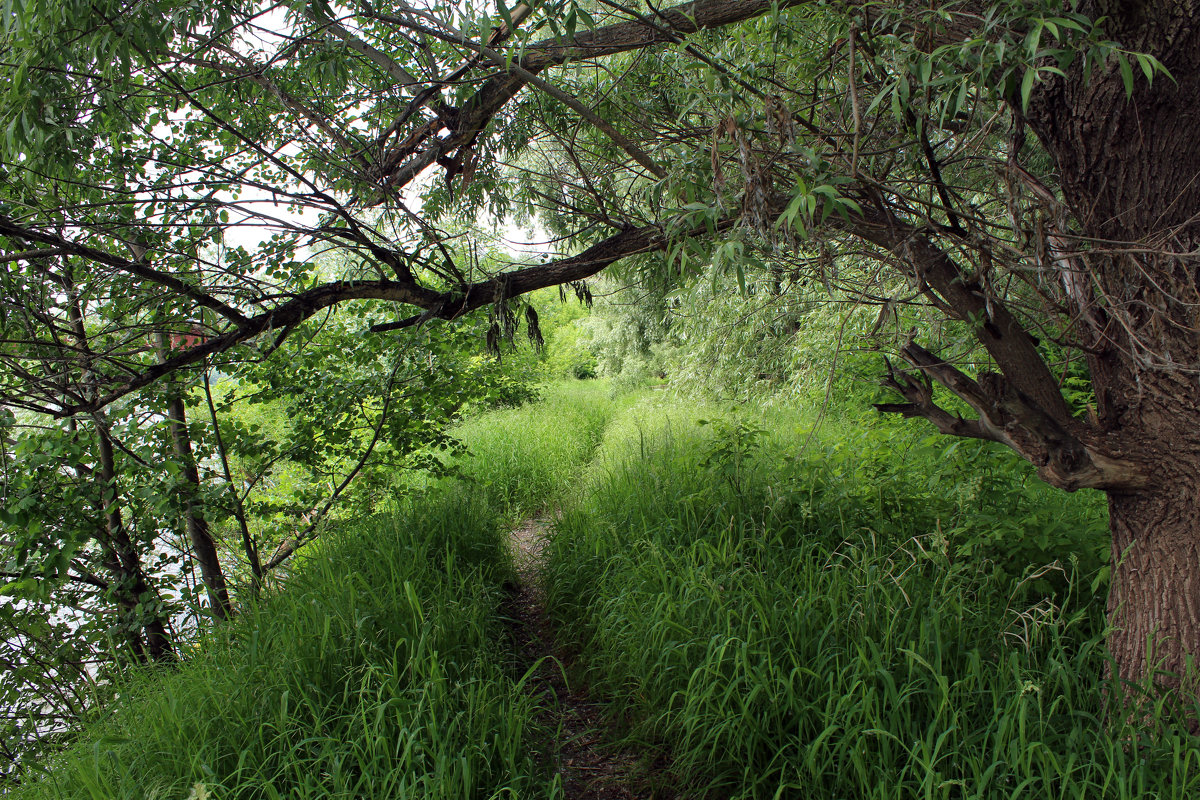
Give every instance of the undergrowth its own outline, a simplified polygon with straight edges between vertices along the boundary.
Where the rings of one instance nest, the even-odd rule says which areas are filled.
[[[506,533],[512,517],[558,499],[591,456],[610,415],[620,406],[603,383],[548,386],[542,403],[483,414],[460,425],[455,432],[468,451],[458,462],[460,477],[427,483],[421,495],[395,499],[392,510],[331,531],[294,557],[282,591],[242,610],[238,619],[210,635],[178,666],[131,672],[119,688],[120,700],[84,729],[76,745],[46,765],[40,777],[12,790],[11,798],[159,798],[177,800],[215,798],[555,798],[561,791],[543,751],[553,732],[539,730],[538,702],[524,691],[503,608],[513,575]]]
[[[498,647],[496,610],[509,569],[494,514],[475,497],[449,492],[431,501],[409,503],[393,518],[371,518],[316,545],[289,579],[286,590],[244,613],[238,621],[210,638],[188,662],[170,673],[133,677],[112,717],[87,731],[84,742],[53,763],[48,777],[17,792],[17,797],[126,798],[480,798],[525,796],[538,779],[526,741],[535,711],[533,701],[521,692]]]
[[[632,742],[671,753],[675,785],[695,786],[695,796],[756,798],[1185,798],[1200,794],[1200,742],[1164,715],[1105,713],[1104,697],[1119,705],[1123,687],[1105,684],[1103,637],[1106,534],[1100,497],[1057,493],[1024,479],[1019,465],[981,447],[962,446],[949,452],[898,426],[830,431],[815,439],[784,416],[761,418],[677,405],[670,409],[643,407],[614,424],[577,500],[565,509],[551,543],[548,602],[563,639],[577,645],[589,684],[606,696]]]

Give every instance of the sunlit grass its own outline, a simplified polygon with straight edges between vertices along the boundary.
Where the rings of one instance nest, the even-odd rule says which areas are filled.
[[[537,404],[490,412],[468,420],[457,427],[453,433],[468,446],[468,455],[459,463],[472,490],[487,498],[494,507],[504,509],[514,516],[537,514],[556,503],[577,483],[580,471],[591,459],[609,421],[616,412],[630,403],[629,398],[613,398],[606,381],[565,381],[548,385]]]

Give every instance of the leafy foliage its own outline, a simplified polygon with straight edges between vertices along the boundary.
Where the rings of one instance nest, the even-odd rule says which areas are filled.
[[[130,660],[170,660],[204,608],[189,567],[198,562],[211,599],[220,597],[222,557],[259,592],[265,567],[279,566],[331,520],[366,512],[397,488],[394,476],[416,467],[442,477],[461,455],[443,427],[468,408],[521,402],[541,365],[530,355],[493,363],[440,323],[463,319],[497,355],[523,324],[532,341],[544,340],[529,293],[566,284],[590,298],[585,280],[606,269],[641,296],[603,322],[561,336],[555,370],[614,375],[616,387],[670,374],[711,383],[725,399],[783,386],[836,410],[872,372],[903,398],[879,409],[928,419],[944,432],[1006,444],[1063,489],[1101,488],[1119,500],[1150,488],[1149,468],[1121,449],[1145,438],[1156,460],[1184,424],[1154,434],[1132,408],[1157,392],[1178,408],[1195,408],[1193,384],[1175,380],[1200,365],[1194,341],[1194,175],[1168,176],[1139,190],[1120,170],[1152,174],[1190,147],[1178,110],[1196,93],[1194,14],[1046,0],[981,4],[701,2],[655,9],[563,0],[517,4],[372,2],[343,8],[323,1],[280,4],[15,0],[0,16],[0,180],[0,426],[5,428],[2,565],[9,593],[33,604],[83,603]],[[896,479],[895,495],[844,494],[851,506],[931,522],[946,560],[984,559],[998,586],[1064,545],[1099,559],[1103,549],[1056,525],[1040,501],[1023,507],[1025,473],[967,445],[926,463],[935,483]],[[696,470],[750,503],[759,428],[725,422]],[[504,222],[537,219],[556,237],[543,254],[519,264],[479,250]],[[1016,523],[997,514],[983,532],[945,501],[943,483],[960,503],[1011,503],[1029,515]],[[477,480],[511,509],[534,504],[509,475],[480,468]],[[849,461],[861,487],[893,476],[888,460]],[[1092,125],[1087,98],[1108,98],[1114,120]],[[586,449],[575,439],[554,449],[561,464],[579,464]],[[1137,131],[1143,154],[1117,136],[1087,140],[1096,129]],[[553,470],[534,482],[558,496],[567,479]],[[1039,592],[1063,589],[1050,571],[1030,580]],[[866,359],[874,350],[900,354],[908,367]],[[217,406],[207,392],[214,369],[225,377]],[[403,347],[382,336],[401,329],[414,334]],[[1162,208],[1145,201],[1145,188],[1172,199]],[[832,326],[829,299],[851,309]],[[1169,667],[1182,669],[1190,655],[1180,644]],[[1150,674],[1152,665],[1132,663],[1124,675]],[[595,439],[599,417],[577,421]]]
[[[217,539],[220,561],[247,603],[264,578],[255,570],[284,563],[282,558],[317,537],[324,521],[353,519],[393,503],[426,473],[445,474],[443,454],[460,449],[445,429],[465,408],[509,404],[529,398],[533,388],[517,367],[479,353],[478,328],[438,325],[398,342],[379,336],[363,341],[352,320],[332,315],[285,341],[278,359],[234,363],[215,388],[219,446],[200,386],[186,396],[192,422],[188,434],[201,468],[199,507]],[[27,765],[68,739],[110,693],[105,688],[135,656],[124,643],[154,621],[165,621],[180,653],[210,625],[211,606],[198,579],[193,548],[184,535],[184,473],[170,449],[166,424],[153,409],[129,405],[104,417],[105,428],[117,442],[114,481],[101,481],[94,451],[97,431],[85,424],[46,421],[26,413],[9,419],[15,427],[7,450],[2,549],[6,596],[6,661],[12,677],[2,746],[23,756],[13,766]],[[131,556],[139,561],[148,585],[135,597],[125,597],[113,570],[102,507],[119,508]],[[226,477],[218,449],[233,468]],[[238,513],[248,525],[244,537],[238,526]]]

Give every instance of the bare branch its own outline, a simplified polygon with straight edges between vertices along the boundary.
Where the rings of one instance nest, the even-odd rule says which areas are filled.
[[[910,343],[901,348],[901,356],[921,373],[916,376],[898,372],[889,365],[889,375],[882,383],[901,394],[909,404],[879,404],[879,411],[926,418],[943,433],[991,440],[1003,443],[1037,467],[1039,476],[1051,485],[1070,491],[1082,488],[1127,491],[1144,487],[1149,479],[1145,466],[1112,455],[1111,442],[1100,448],[1097,434],[1084,424],[1063,425],[1002,376],[995,373],[982,373],[977,381],[916,343]],[[969,405],[980,416],[975,420],[966,420],[950,414],[932,402],[932,381],[939,383]]]
[[[845,229],[895,254],[920,284],[927,284],[956,316],[973,324],[976,336],[1003,372],[1021,392],[1032,397],[1044,411],[1063,423],[1071,417],[1056,380],[1037,349],[1037,343],[1000,299],[988,295],[977,281],[973,279],[941,248],[936,245],[925,231],[878,207],[864,207],[863,215],[851,215]]]
[[[975,438],[996,441],[1002,440],[977,420],[965,419],[938,406],[934,403],[932,381],[923,373],[910,373],[896,369],[890,360],[884,359],[888,374],[881,382],[883,386],[896,392],[910,402],[903,404],[874,404],[879,413],[897,413],[907,418],[920,417],[929,421],[943,434],[967,438]]]

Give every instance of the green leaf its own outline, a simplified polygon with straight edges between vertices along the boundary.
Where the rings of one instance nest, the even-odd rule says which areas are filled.
[[[1152,57],[1145,54],[1137,54],[1136,58],[1141,69],[1147,80],[1148,84],[1153,82],[1154,66],[1152,61]]]
[[[497,5],[500,16],[510,33],[516,29],[512,19],[511,12],[504,0],[501,0]],[[484,37],[483,42],[486,44],[488,38]]]
[[[1116,55],[1121,76],[1125,89],[1127,100],[1132,98],[1134,87],[1134,77],[1131,65],[1123,53],[1118,52]]]
[[[564,21],[565,37],[568,41],[574,40],[576,31],[577,17],[575,9],[573,8],[566,16]]]
[[[1020,93],[1021,107],[1022,111],[1027,111],[1032,90],[1037,74],[1037,70],[1033,68],[1028,68],[1022,79]]]
[[[1043,25],[1039,22],[1028,34],[1026,40],[1026,51],[1029,57],[1032,59],[1037,57]]]

